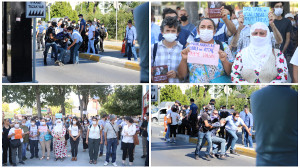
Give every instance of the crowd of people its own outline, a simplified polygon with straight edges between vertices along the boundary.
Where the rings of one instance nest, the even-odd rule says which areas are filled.
[[[128,165],[133,166],[135,146],[140,144],[138,137],[139,133],[142,137],[143,154],[140,158],[145,158],[145,166],[149,166],[149,142],[148,135],[149,129],[148,125],[149,117],[148,112],[143,119],[132,118],[128,116],[121,117],[111,114],[112,115],[103,114],[100,119],[99,115],[89,117],[85,115],[83,118],[78,118],[70,115],[66,117],[58,118],[52,115],[47,115],[43,117],[31,116],[14,117],[14,119],[5,118],[4,113],[2,113],[3,117],[2,142],[2,149],[3,153],[2,166],[8,166],[8,159],[11,166],[17,166],[17,163],[24,165],[26,161],[30,162],[31,159],[50,160],[50,152],[54,152],[54,161],[64,161],[68,155],[67,146],[68,142],[70,143],[72,156],[71,161],[76,161],[81,158],[77,158],[79,151],[79,143],[82,143],[83,153],[88,149],[89,161],[87,160],[90,164],[97,164],[98,157],[103,157],[104,147],[106,145],[106,156],[104,166],[108,166],[110,162],[113,166],[117,166],[116,160],[117,147],[120,145],[123,152],[122,157],[122,166]],[[30,151],[30,158],[27,157],[27,151]],[[126,163],[127,157],[129,162],[128,164]]]
[[[106,30],[104,23],[101,23],[99,19],[94,18],[94,21],[91,20],[85,21],[82,14],[78,14],[79,19],[77,23],[75,20],[71,21],[67,16],[58,20],[49,21],[47,26],[43,25],[41,20],[38,23],[37,32],[36,34],[38,51],[42,47],[44,58],[44,65],[47,65],[47,60],[48,52],[51,46],[51,58],[54,58],[55,64],[61,66],[66,63],[71,64],[75,63],[78,64],[79,62],[79,52],[85,52],[90,53],[97,54],[104,51],[103,46],[104,41],[108,36],[107,28]],[[70,60],[67,62],[64,60],[67,54],[70,54]],[[44,44],[43,38],[46,42]]]
[[[253,126],[253,117],[249,110],[247,105],[244,106],[244,110],[240,112],[234,111],[234,105],[231,105],[231,109],[226,109],[226,106],[221,106],[219,110],[215,107],[216,100],[211,99],[208,105],[204,105],[202,110],[194,103],[194,99],[190,99],[190,106],[186,105],[181,105],[180,101],[176,101],[167,112],[164,123],[166,132],[165,137],[165,141],[172,143],[176,143],[176,134],[185,134],[189,135],[193,137],[198,137],[198,140],[195,152],[195,159],[198,160],[200,156],[200,151],[203,146],[207,141],[207,147],[205,153],[205,158],[208,160],[215,157],[223,159],[227,158],[226,157],[226,152],[229,148],[231,154],[236,154],[235,145],[238,139],[238,128],[242,126],[242,142],[245,147],[253,148],[252,134]]]
[[[220,10],[221,18],[209,18],[208,9],[205,9],[205,15],[199,15],[199,20],[196,25],[188,22],[189,12],[185,9],[180,9],[174,10],[170,8],[164,8],[162,15],[163,20],[160,26],[155,24],[154,10],[151,11],[151,44],[151,67],[167,65],[168,69],[167,77],[169,83],[181,83],[183,82],[194,83],[271,83],[298,82],[298,16],[291,13],[284,13],[283,7],[286,2],[270,2],[270,11],[268,14],[269,26],[262,22],[257,22],[252,25],[244,25],[244,19],[243,10],[237,11],[230,5],[223,4]],[[221,47],[218,52],[219,58],[217,65],[207,65],[188,62],[188,54],[191,51],[189,45],[194,43],[217,44]]]

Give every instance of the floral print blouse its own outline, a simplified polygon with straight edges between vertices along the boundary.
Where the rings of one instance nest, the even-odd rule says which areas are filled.
[[[242,57],[241,50],[237,55],[233,64],[232,68],[231,77],[232,83],[261,83],[259,78],[260,73],[257,70],[253,69],[254,73],[258,76],[258,78],[253,81],[246,81],[241,74],[243,67]],[[275,66],[277,70],[277,76],[269,83],[283,83],[287,81],[288,76],[288,72],[287,63],[283,53],[280,50],[279,52],[275,52],[276,57],[275,60]]]

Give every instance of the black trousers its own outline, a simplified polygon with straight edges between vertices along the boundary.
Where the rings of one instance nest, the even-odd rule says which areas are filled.
[[[77,138],[75,142],[73,139],[74,138],[70,138],[71,149],[72,157],[77,157],[78,152],[79,138]]]
[[[96,55],[97,54],[99,53],[97,46],[98,42],[99,44],[99,39],[98,38],[94,40],[94,46]]]
[[[190,121],[192,129],[192,131],[191,135],[193,136],[197,136],[198,131],[196,127],[197,121],[197,115],[195,114],[191,114],[190,117]]]
[[[86,138],[83,138],[83,149],[88,149],[88,144],[86,144]]]
[[[147,146],[146,144],[147,148],[147,154],[145,162],[145,166],[149,166],[149,141],[147,141]]]
[[[100,37],[99,39],[100,43],[100,51],[103,52],[104,52],[103,45],[104,41],[104,37]]]
[[[7,163],[7,154],[9,151],[9,163],[13,164],[12,163],[12,151],[10,145],[10,141],[9,140],[1,142],[3,143],[2,146],[3,153],[2,156],[3,160],[2,158],[2,163]]]
[[[134,158],[133,157],[134,143],[123,143],[122,150],[123,148],[123,151],[122,160],[126,160],[127,152],[129,156],[129,162],[133,162]]]
[[[170,136],[172,139],[172,135],[175,135],[173,137],[177,138],[176,137],[176,133],[177,125],[170,125]]]
[[[33,156],[38,157],[39,148],[38,147],[39,140],[29,140],[30,144],[30,149],[31,157],[35,157]]]

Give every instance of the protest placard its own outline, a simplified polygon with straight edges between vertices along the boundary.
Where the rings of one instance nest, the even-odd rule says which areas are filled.
[[[222,3],[221,2],[217,2],[213,1],[214,2],[207,2],[208,4],[208,12],[209,18],[219,18],[223,17],[221,15],[221,9],[220,9],[222,5]]]
[[[22,129],[15,129],[15,139],[21,139],[22,137]]]
[[[153,81],[151,82],[156,83],[168,83],[168,79],[167,75],[166,75],[168,71],[168,66],[166,65],[162,65],[164,66],[153,66],[152,69],[152,73]]]
[[[190,51],[188,54],[188,57],[187,62],[190,63],[201,64],[208,65],[212,65],[217,66],[219,61],[219,50],[220,46],[218,44],[214,44],[196,43],[192,43],[189,45]]]
[[[57,118],[62,118],[62,113],[56,113],[55,116]]]
[[[257,22],[262,22],[269,26],[269,20],[268,16],[270,8],[268,7],[243,7],[244,23],[244,25],[251,25]]]

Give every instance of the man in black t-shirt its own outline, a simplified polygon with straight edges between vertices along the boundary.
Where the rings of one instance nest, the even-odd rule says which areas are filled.
[[[199,159],[200,149],[202,142],[203,138],[205,137],[208,143],[207,149],[205,153],[205,156],[207,160],[210,160],[210,151],[212,144],[211,136],[211,132],[209,131],[212,127],[211,123],[211,119],[207,111],[204,111],[199,120],[197,125],[199,126],[198,136],[198,140],[195,152],[195,159],[197,160]]]
[[[142,154],[141,158],[146,158],[147,154],[147,140],[148,134],[147,129],[149,117],[149,113],[146,113],[146,115],[143,122],[141,126],[142,132],[142,138],[143,152],[143,156]]]
[[[57,44],[55,43],[56,39],[55,38],[56,36],[55,31],[55,27],[57,27],[57,23],[56,22],[52,22],[50,27],[47,29],[45,37],[45,49],[43,55],[44,53],[44,65],[47,65],[47,55],[50,47],[52,47],[52,49],[55,55],[55,61],[57,61],[57,55],[58,57],[57,50]]]

